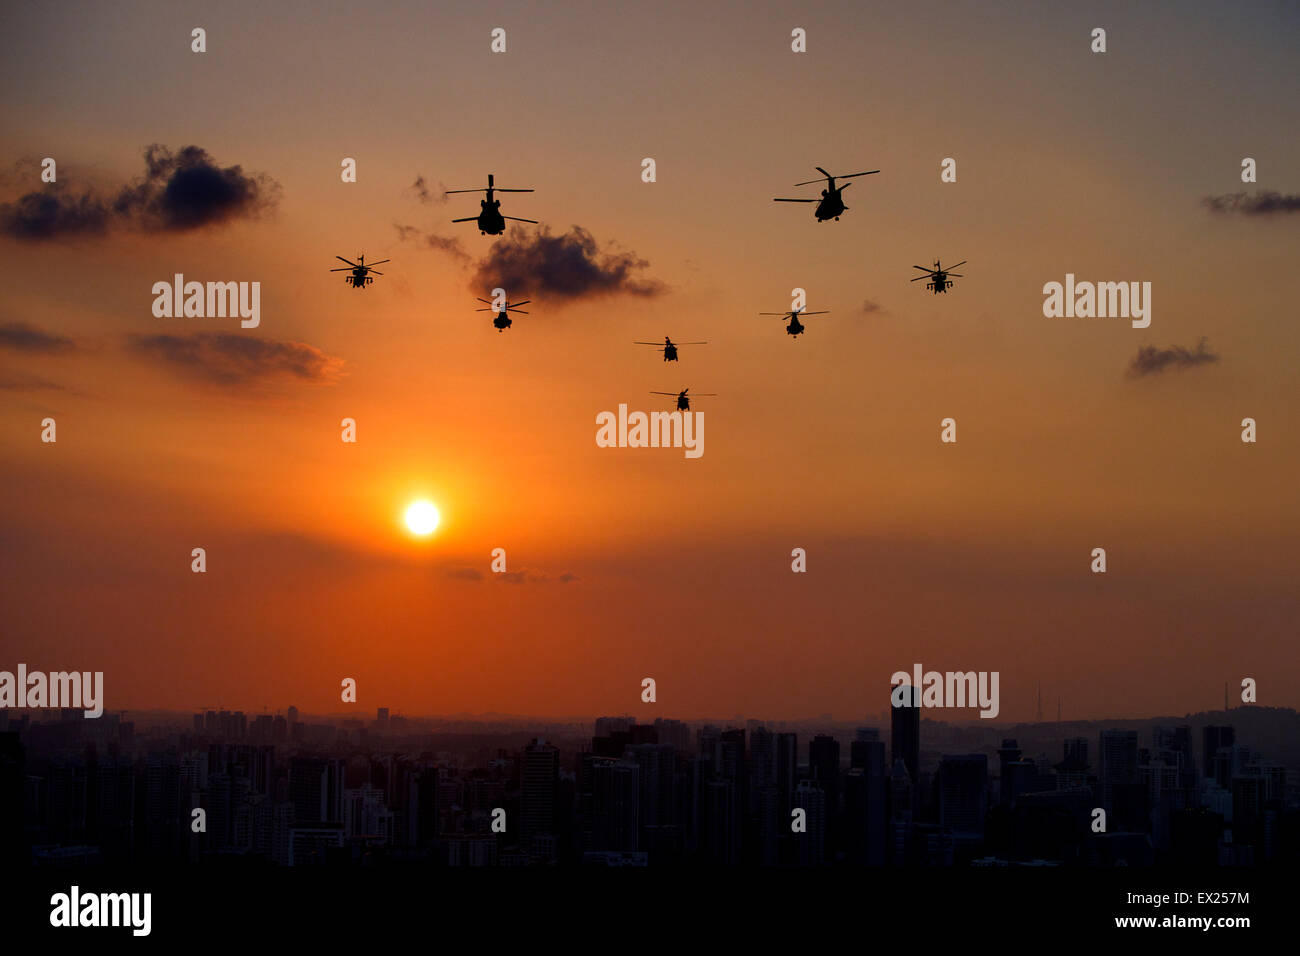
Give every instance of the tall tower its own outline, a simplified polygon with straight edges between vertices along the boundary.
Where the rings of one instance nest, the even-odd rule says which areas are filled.
[[[919,689],[909,684],[893,690],[891,694],[891,745],[890,760],[895,762],[901,759],[913,784],[917,783],[919,766],[920,736],[920,718],[921,696]],[[899,693],[902,706],[892,706],[894,693]]]

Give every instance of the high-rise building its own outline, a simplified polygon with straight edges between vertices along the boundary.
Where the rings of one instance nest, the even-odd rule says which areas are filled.
[[[1104,730],[1100,732],[1099,753],[1099,773],[1098,777],[1099,795],[1102,806],[1110,813],[1114,809],[1117,789],[1139,783],[1138,762],[1138,744],[1136,731],[1118,730]]]
[[[834,821],[838,812],[840,788],[840,750],[838,740],[828,735],[817,735],[809,742],[809,776],[819,782],[825,798],[825,808],[828,833],[834,829]]]
[[[920,744],[920,715],[921,699],[920,688],[905,684],[891,689],[891,761],[902,760],[913,783],[918,781]],[[896,697],[901,706],[893,706]]]
[[[803,866],[819,866],[825,862],[826,854],[827,819],[827,803],[824,791],[816,780],[802,780],[794,793],[794,807],[805,810],[805,832],[793,834],[799,864]]]
[[[536,739],[524,750],[520,764],[521,778],[521,837],[525,846],[536,834],[550,834],[555,832],[558,781],[559,777],[559,750],[540,739]]]
[[[988,774],[986,754],[952,756],[946,755],[941,759],[939,770],[940,823],[951,831],[955,839],[983,837],[987,805]]]
[[[318,823],[341,824],[343,811],[344,761],[340,759],[299,756],[291,759],[289,769],[289,797],[294,806],[294,823],[306,826]]]
[[[1227,789],[1230,783],[1227,778],[1219,779],[1215,771],[1216,757],[1221,748],[1231,748],[1235,740],[1235,732],[1233,726],[1223,726],[1207,725],[1203,730],[1203,756],[1200,777],[1215,779],[1219,786]]]

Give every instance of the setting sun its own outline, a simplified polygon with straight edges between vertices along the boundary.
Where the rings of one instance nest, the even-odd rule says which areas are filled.
[[[422,500],[411,503],[405,514],[405,521],[408,528],[414,535],[425,536],[431,534],[438,526],[440,519],[439,510],[430,502]]]

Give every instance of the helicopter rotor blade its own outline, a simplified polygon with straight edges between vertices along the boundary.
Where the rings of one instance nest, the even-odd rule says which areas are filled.
[[[776,198],[772,201],[783,202],[810,203],[820,201],[816,199],[802,199],[780,198]]]
[[[664,395],[673,397],[677,397],[681,393],[677,392],[651,391],[650,394]]]
[[[383,273],[376,270],[367,270],[373,273],[375,275],[383,276]]]
[[[657,347],[661,349],[665,347],[663,343],[653,342],[646,342],[636,341],[632,344],[638,344]]]
[[[829,314],[829,310],[822,310],[820,311],[801,311],[797,313],[792,313],[798,316],[812,315],[821,314]]]
[[[699,341],[695,342],[688,342],[674,343],[675,346],[682,345],[697,345],[708,344],[708,341]]]
[[[509,216],[503,216],[504,220],[505,219],[535,224],[539,224],[538,221]]]
[[[955,268],[959,267],[967,263],[967,260],[962,260],[962,261],[951,266],[947,267],[946,271]]]
[[[933,274],[927,275],[920,276],[910,280],[912,282],[919,281],[923,279],[928,279],[933,278]]]
[[[917,265],[913,267],[928,273],[932,273],[938,270],[935,270]]]
[[[445,193],[449,195],[452,194],[479,192],[487,192],[487,188],[476,188],[472,189],[445,190]]]
[[[523,314],[525,315],[530,314],[526,310],[522,310],[516,309],[512,307],[508,307],[507,311],[515,312],[518,314]]]
[[[456,219],[452,220],[451,223],[456,223],[476,221],[478,217],[466,217],[468,218]]]
[[[484,303],[490,305],[492,304],[490,300],[483,299],[480,297],[475,297],[477,301],[479,301]]]
[[[947,273],[948,276],[955,277],[965,277],[960,274],[954,273]]]
[[[529,304],[531,300],[524,300],[512,303],[508,303],[508,306],[519,306],[525,304]]]
[[[766,316],[773,316],[786,317],[794,314],[792,310],[780,313],[762,312],[758,313],[759,315]]]
[[[327,271],[334,272],[342,271],[349,272],[354,271],[354,268],[334,268]]]
[[[351,266],[355,267],[359,267],[359,265],[345,258],[340,256],[336,256],[336,259],[343,261]]]
[[[389,259],[384,260],[380,260],[377,262],[371,263],[367,263],[366,266],[368,268],[374,265],[382,264],[392,261]]]
[[[537,190],[533,189],[526,189],[510,188],[494,187],[494,191],[499,192],[521,193],[528,192],[533,192]]]

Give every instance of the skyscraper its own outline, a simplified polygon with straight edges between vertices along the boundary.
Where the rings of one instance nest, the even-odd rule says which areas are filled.
[[[540,739],[536,739],[524,750],[521,762],[521,816],[520,829],[522,842],[526,847],[534,835],[553,833],[555,828],[555,815],[559,765],[559,750]]]
[[[907,684],[891,689],[891,761],[902,760],[913,783],[917,781],[919,769],[921,696],[919,688]],[[892,706],[896,695],[901,706]]]
[[[1137,731],[1115,730],[1104,730],[1100,732],[1099,755],[1099,775],[1098,779],[1101,803],[1108,813],[1113,810],[1116,791],[1120,788],[1139,782]]]
[[[986,754],[974,754],[955,756],[944,756],[939,764],[940,823],[952,831],[954,838],[975,839],[983,836],[987,804],[988,771]]]

